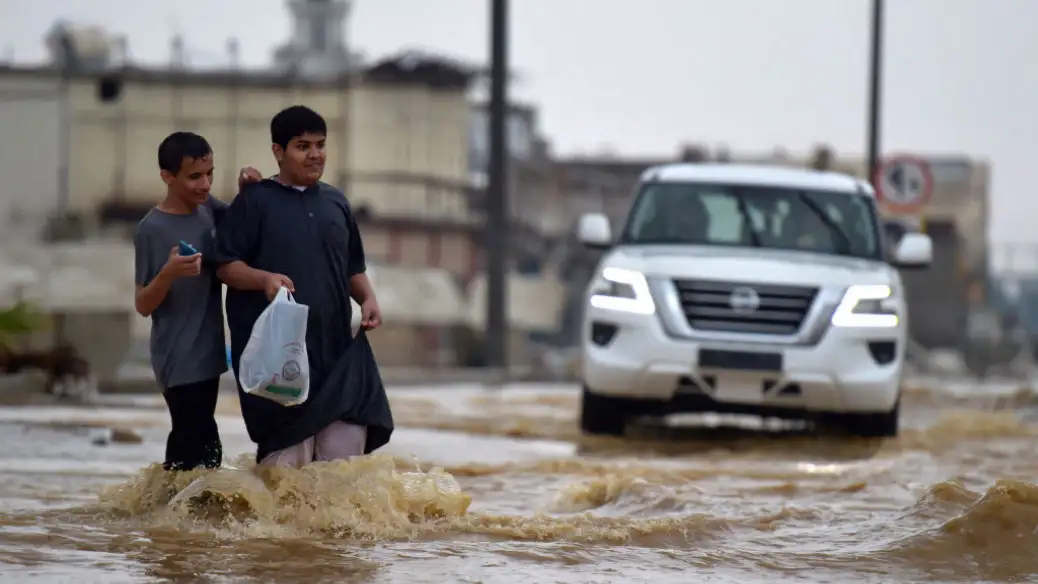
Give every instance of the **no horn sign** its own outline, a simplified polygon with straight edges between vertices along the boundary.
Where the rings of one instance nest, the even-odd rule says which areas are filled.
[[[929,163],[924,159],[908,156],[898,156],[885,159],[876,170],[874,180],[877,198],[883,206],[893,211],[907,213],[918,211],[929,202],[933,194],[934,182]]]

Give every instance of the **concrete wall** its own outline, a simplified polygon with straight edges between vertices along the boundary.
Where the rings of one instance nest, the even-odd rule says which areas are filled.
[[[51,333],[55,342],[71,344],[90,365],[92,373],[102,388],[117,382],[117,372],[126,357],[132,342],[132,321],[138,316],[130,310],[123,309],[95,310],[63,310],[53,314],[53,325]]]
[[[38,306],[50,316],[49,326],[28,339],[27,345],[38,349],[48,348],[57,343],[69,343],[89,362],[98,381],[102,385],[114,382],[117,370],[132,346],[135,327],[144,320],[133,312],[133,247],[126,244],[67,244],[48,246],[31,245],[22,241],[5,244],[0,252],[0,306],[6,307],[18,300],[27,300]]]
[[[430,268],[417,269],[385,266],[369,266],[367,273],[378,296],[380,307],[387,322],[393,322],[440,327],[456,326],[463,323],[466,309],[466,298],[446,270]],[[353,319],[358,322],[357,309]]]
[[[391,321],[370,335],[369,339],[380,367],[416,368],[452,367],[458,365],[454,348],[454,330],[450,327],[441,327],[417,325]]]
[[[453,189],[430,189],[421,185],[391,184],[375,179],[364,179],[363,173],[404,173],[439,179],[448,183],[467,183],[467,140],[468,102],[464,92],[433,90],[423,87],[401,88],[386,86],[382,87],[363,87],[357,90],[356,109],[352,111],[351,160],[355,177],[350,184],[351,201],[355,206],[366,205],[378,214],[444,218],[472,221],[464,193]]]
[[[19,299],[31,300],[53,316],[51,329],[42,332],[29,342],[41,349],[60,339],[73,344],[91,363],[101,383],[111,382],[123,360],[146,362],[150,321],[133,313],[133,269],[131,244],[97,242],[54,245],[9,245],[0,250],[0,306],[7,306]],[[378,294],[386,325],[370,338],[382,365],[389,367],[420,367],[453,366],[478,350],[485,307],[485,285],[479,277],[465,294],[447,269],[390,267],[372,264],[368,271]],[[550,279],[534,279],[513,275],[510,281],[510,314],[513,325],[510,348],[513,363],[524,364],[532,358],[524,336],[530,331],[554,331],[562,301],[562,285]],[[354,328],[359,325],[359,308],[355,306]]]
[[[530,332],[553,332],[558,329],[566,291],[562,283],[555,278],[525,276],[513,273],[508,276],[507,307],[507,317],[513,329],[524,334]],[[485,328],[486,314],[487,283],[484,275],[480,274],[470,284],[467,291],[467,324],[475,329],[481,330]]]
[[[901,272],[909,309],[909,334],[914,341],[927,348],[960,348],[965,344],[970,310],[969,283],[963,276],[963,241],[958,230],[949,224],[931,226],[929,233],[934,242],[934,262],[925,270],[905,270]]]
[[[127,80],[117,101],[110,103],[99,102],[96,80],[78,79],[70,83],[71,208],[88,212],[114,197],[144,202],[155,200],[161,191],[155,152],[161,139],[174,130],[196,131],[204,135],[214,147],[217,169],[213,194],[227,199],[234,195],[238,168],[250,164],[271,175],[277,168],[270,150],[269,122],[274,113],[288,105],[305,104],[319,111],[329,123],[329,155],[325,181],[349,188],[352,203],[385,214],[468,217],[463,193],[449,189],[434,190],[420,184],[380,179],[378,175],[392,173],[456,183],[467,180],[467,141],[468,103],[464,91],[434,89],[413,85],[367,85],[354,88],[249,86],[220,85]],[[23,177],[12,192],[38,192],[38,206],[54,206],[57,190],[58,136],[57,79],[51,74],[0,74],[0,117],[5,137],[15,133],[40,139],[6,140],[0,161],[6,181],[15,169]]]
[[[464,278],[471,276],[477,265],[478,243],[467,232],[459,231],[423,229],[418,225],[410,229],[395,228],[383,225],[369,224],[361,224],[364,240],[365,254],[370,261],[394,266],[443,268],[453,275]]]
[[[0,154],[0,238],[8,239],[12,236],[25,236],[18,227],[24,227],[25,234],[33,233],[41,227],[45,218],[57,204],[59,188],[59,119],[58,83],[56,79],[10,78],[0,77]]]

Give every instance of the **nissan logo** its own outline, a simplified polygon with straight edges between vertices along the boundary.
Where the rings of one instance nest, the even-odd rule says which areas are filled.
[[[749,287],[738,287],[733,290],[729,298],[729,304],[736,313],[744,314],[756,312],[760,305],[760,297],[754,289]]]

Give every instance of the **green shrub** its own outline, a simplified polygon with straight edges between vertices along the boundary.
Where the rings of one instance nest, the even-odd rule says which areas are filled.
[[[0,309],[0,343],[17,336],[31,333],[46,327],[47,323],[46,316],[30,304],[25,302],[20,302],[9,308]]]

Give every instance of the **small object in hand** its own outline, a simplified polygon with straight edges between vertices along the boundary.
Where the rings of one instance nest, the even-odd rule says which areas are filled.
[[[198,254],[198,251],[194,247],[182,240],[179,243],[179,254],[182,256],[190,256]]]

